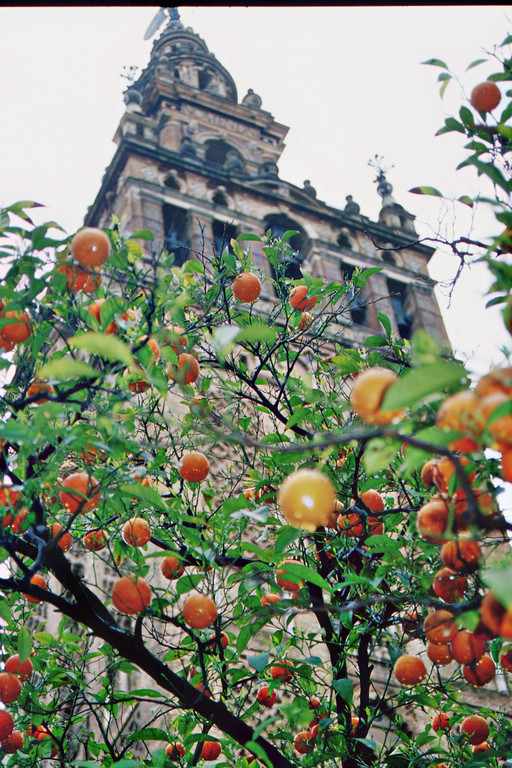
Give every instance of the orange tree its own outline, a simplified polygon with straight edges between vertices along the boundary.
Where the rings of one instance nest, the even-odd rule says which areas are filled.
[[[44,758],[62,766],[171,766],[217,760],[218,765],[317,766],[407,766],[500,764],[511,752],[511,727],[505,714],[478,706],[463,692],[491,684],[496,674],[512,671],[512,607],[508,523],[501,513],[498,480],[512,481],[512,368],[491,371],[471,388],[467,371],[421,331],[408,343],[394,337],[389,320],[381,314],[382,333],[357,350],[343,346],[343,313],[369,273],[355,273],[353,284],[323,283],[307,274],[293,282],[279,272],[290,253],[288,232],[278,242],[268,235],[261,244],[277,275],[271,298],[261,299],[259,281],[252,279],[251,244],[258,236],[242,235],[219,255],[193,254],[181,269],[173,266],[173,254],[152,254],[150,231],[123,237],[118,220],[106,231],[84,230],[69,239],[52,222],[34,227],[28,213],[35,204],[21,201],[1,213],[0,364],[5,380],[2,397],[0,518],[2,653],[0,739],[6,765],[32,766]],[[445,128],[468,136],[469,162],[497,185],[496,218],[504,230],[481,255],[496,276],[493,301],[502,301],[508,325],[512,280],[509,152],[511,103],[507,100],[500,116],[461,108],[460,121],[450,117]],[[512,80],[509,59],[491,81]]]

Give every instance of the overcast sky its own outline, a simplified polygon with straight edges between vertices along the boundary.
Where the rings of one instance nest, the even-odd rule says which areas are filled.
[[[262,97],[263,107],[290,128],[280,166],[281,177],[300,186],[306,178],[316,187],[319,199],[343,209],[347,194],[352,194],[366,216],[377,219],[380,204],[368,159],[381,154],[396,200],[417,216],[417,227],[422,236],[439,233],[451,239],[455,234],[487,239],[501,231],[491,215],[483,209],[474,215],[460,203],[454,205],[412,195],[407,190],[421,184],[439,187],[446,195],[489,193],[471,170],[455,173],[455,167],[464,157],[460,135],[433,136],[448,114],[456,114],[473,87],[497,67],[484,65],[463,73],[467,65],[512,33],[512,6],[397,7],[179,7],[183,23],[198,33],[234,78],[240,101],[250,87]],[[82,224],[87,207],[94,201],[103,173],[114,153],[113,135],[124,109],[122,69],[130,64],[142,67],[148,62],[152,43],[143,36],[158,7],[4,7],[0,9],[0,97],[2,108],[0,135],[0,205],[31,198],[48,206],[43,218],[59,221],[70,233]],[[446,290],[437,291],[453,347],[475,372],[484,372],[498,358],[496,348],[510,343],[497,312],[484,314],[482,294],[488,277],[475,267],[465,273],[455,289],[449,309]],[[436,80],[440,70],[420,64],[433,56],[444,60],[461,79],[461,86],[452,81],[442,102]],[[455,273],[457,261],[442,249],[431,261],[431,276],[445,282]]]

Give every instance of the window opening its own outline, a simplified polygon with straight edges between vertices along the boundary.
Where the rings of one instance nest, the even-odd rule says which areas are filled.
[[[181,266],[190,258],[190,243],[188,239],[188,220],[187,211],[177,207],[166,204],[163,207],[165,239],[165,246],[168,252],[174,255],[174,266]]]
[[[409,339],[412,333],[413,317],[405,310],[407,299],[407,286],[403,283],[388,277],[387,284],[398,330],[402,338]]]
[[[353,284],[349,289],[346,295],[349,302],[349,309],[351,318],[355,324],[364,324],[367,313],[367,308],[364,300],[361,295],[360,291]],[[348,282],[352,280],[356,267],[352,265],[341,263],[341,272],[343,282]]]

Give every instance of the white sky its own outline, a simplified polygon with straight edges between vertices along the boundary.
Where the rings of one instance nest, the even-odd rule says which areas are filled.
[[[417,228],[423,236],[439,231],[451,238],[454,233],[485,239],[499,234],[501,228],[486,210],[477,211],[475,221],[467,208],[409,194],[409,188],[420,185],[436,186],[448,195],[489,193],[471,170],[455,173],[455,167],[464,157],[461,135],[433,136],[448,114],[457,114],[462,98],[458,83],[451,83],[442,102],[439,97],[438,69],[421,65],[422,60],[441,57],[462,80],[465,94],[498,67],[483,65],[463,74],[467,65],[512,33],[512,6],[384,7],[179,7],[183,24],[193,27],[233,77],[241,100],[250,86],[263,98],[263,107],[290,128],[280,166],[281,177],[300,186],[309,178],[322,201],[343,209],[348,193],[360,204],[362,213],[376,220],[380,205],[368,159],[382,154],[396,200],[417,216]],[[87,207],[94,201],[103,173],[115,151],[111,140],[124,109],[122,69],[126,65],[144,66],[148,62],[152,43],[142,38],[158,7],[4,7],[0,9],[0,102],[3,106],[0,133],[0,205],[31,198],[48,206],[38,220],[57,220],[71,233],[82,224]],[[456,288],[449,310],[444,292],[437,293],[453,346],[475,372],[485,372],[492,360],[499,361],[496,348],[510,343],[498,313],[483,312],[482,293],[489,278],[476,268],[467,272]],[[431,260],[431,276],[444,281],[456,272],[457,260],[441,251]]]

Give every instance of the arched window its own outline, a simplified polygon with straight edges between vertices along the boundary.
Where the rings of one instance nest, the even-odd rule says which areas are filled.
[[[243,158],[239,151],[223,140],[218,140],[214,139],[206,142],[205,160],[210,164],[219,167],[226,167],[226,162],[230,165],[236,165],[239,169],[243,169]]]
[[[188,236],[188,215],[186,210],[166,203],[163,207],[163,211],[165,238],[165,246],[168,252],[175,255],[174,266],[182,266],[190,257],[190,244]]]
[[[406,284],[388,277],[387,284],[398,329],[402,338],[407,339],[411,338],[412,332],[413,318],[405,309],[407,301],[407,288]]]
[[[394,255],[392,251],[388,250],[383,250],[381,256],[382,260],[386,262],[391,264],[395,264],[396,260]]]
[[[212,224],[213,242],[215,256],[220,257],[226,246],[232,253],[232,249],[230,243],[232,239],[236,238],[237,234],[237,230],[235,226],[226,222],[223,222],[215,220]]]
[[[290,279],[300,279],[303,277],[300,264],[301,265],[304,259],[305,233],[301,226],[283,214],[274,214],[266,217],[264,224],[266,231],[271,230],[273,238],[280,238],[286,232],[292,230],[297,231],[297,234],[293,236],[287,241],[293,253],[284,257],[283,261],[284,271],[284,276]],[[276,280],[278,277],[273,266],[271,266],[273,276]]]
[[[349,309],[351,317],[354,323],[363,325],[365,321],[367,313],[367,308],[359,290],[352,286],[347,294],[346,294],[349,301]],[[341,273],[343,282],[351,281],[356,267],[353,265],[341,263]]]

